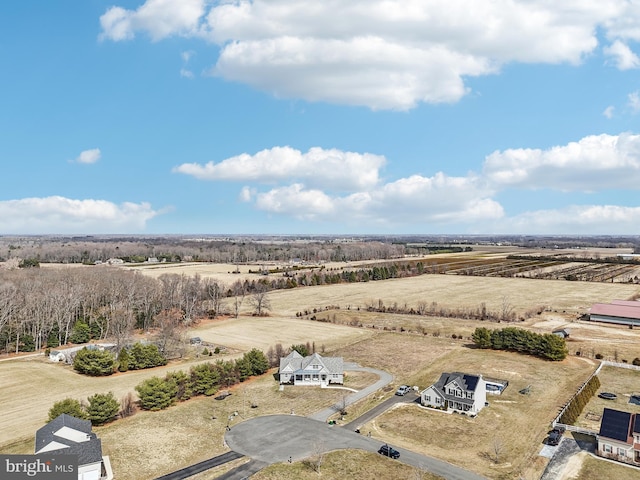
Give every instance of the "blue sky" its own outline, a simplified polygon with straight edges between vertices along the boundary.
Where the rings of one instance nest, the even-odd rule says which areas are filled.
[[[640,174],[640,1],[636,0],[490,0],[368,0],[334,1],[81,0],[62,2],[23,0],[0,3],[0,234],[195,234],[422,234],[638,234]]]

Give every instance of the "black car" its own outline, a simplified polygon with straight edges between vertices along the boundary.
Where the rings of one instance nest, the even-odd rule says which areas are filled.
[[[378,453],[389,457],[394,459],[398,459],[400,457],[400,453],[396,450],[386,444],[382,446],[379,448]]]
[[[562,433],[556,430],[553,430],[549,435],[547,442],[548,445],[555,446],[559,444],[562,438]]]

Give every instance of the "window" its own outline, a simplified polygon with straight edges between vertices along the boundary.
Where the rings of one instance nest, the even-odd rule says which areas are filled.
[[[622,448],[618,448],[618,455],[622,456],[626,456],[626,450]]]
[[[607,444],[603,444],[602,449],[605,453],[610,453],[612,452],[612,448],[611,446]]]
[[[431,396],[425,396],[425,401],[427,402],[431,402]]]

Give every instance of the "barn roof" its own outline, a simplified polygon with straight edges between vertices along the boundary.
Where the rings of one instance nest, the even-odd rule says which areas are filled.
[[[615,304],[610,304],[596,303],[591,308],[589,312],[590,315],[602,315],[606,316],[636,319],[640,319],[640,306],[634,306]],[[635,302],[639,304],[640,302]]]

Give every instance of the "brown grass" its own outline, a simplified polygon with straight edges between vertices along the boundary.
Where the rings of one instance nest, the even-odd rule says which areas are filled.
[[[626,480],[637,480],[640,476],[640,470],[636,467],[625,466],[621,464],[600,459],[587,455],[584,459],[581,469],[577,477],[573,477],[572,480],[601,480],[605,479]]]
[[[293,479],[308,480],[321,478],[327,480],[342,480],[346,479],[371,480],[411,478],[418,480],[436,480],[442,478],[426,472],[421,472],[415,468],[390,459],[385,458],[377,454],[358,450],[344,450],[327,453],[324,458],[318,474],[311,467],[304,462],[299,462],[270,465],[250,478],[257,480],[288,480]]]

